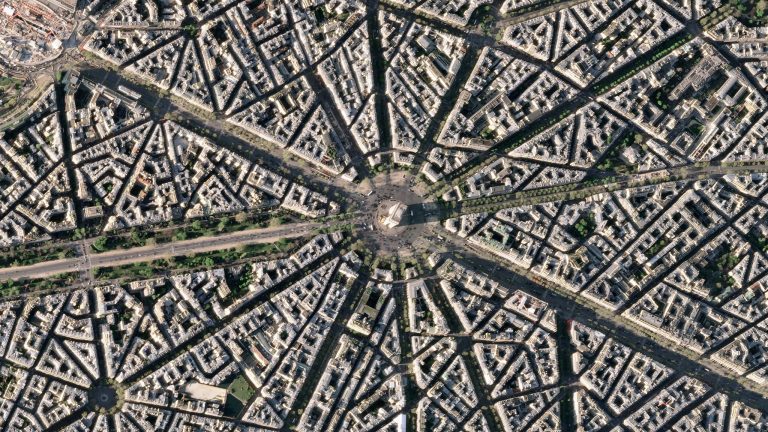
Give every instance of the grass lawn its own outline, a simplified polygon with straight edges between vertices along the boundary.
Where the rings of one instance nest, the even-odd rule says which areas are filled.
[[[237,417],[245,407],[245,405],[255,394],[255,390],[243,375],[238,375],[227,388],[227,399],[223,409],[224,415],[230,417]]]
[[[232,382],[228,388],[228,392],[230,393],[238,399],[243,402],[247,402],[255,393],[255,389],[251,385],[244,376],[240,375]]]

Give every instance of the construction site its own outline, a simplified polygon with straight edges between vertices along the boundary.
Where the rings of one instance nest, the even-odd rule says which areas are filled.
[[[0,0],[0,67],[19,69],[38,67],[58,57],[64,51],[64,43],[70,36],[74,28],[77,0]]]

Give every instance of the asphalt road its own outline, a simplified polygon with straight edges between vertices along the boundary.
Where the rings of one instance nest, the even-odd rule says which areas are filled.
[[[642,353],[661,363],[674,368],[677,373],[688,375],[706,384],[711,388],[756,407],[768,405],[768,399],[764,394],[746,386],[737,380],[729,370],[710,359],[701,357],[692,353],[686,354],[684,348],[668,342],[661,343],[647,336],[627,319],[611,312],[594,303],[576,299],[575,294],[562,292],[554,287],[545,287],[529,279],[524,275],[509,268],[509,263],[499,264],[495,258],[475,249],[463,247],[463,242],[451,234],[445,234],[446,241],[456,246],[463,258],[454,257],[457,261],[489,275],[509,288],[520,289],[546,302],[557,310],[563,319],[573,319],[602,332],[634,350]]]
[[[500,266],[495,259],[467,249],[467,245],[459,241],[454,246],[467,257],[460,261],[469,262],[493,276],[504,280],[507,286],[518,287],[535,295],[561,311],[563,317],[577,319],[619,340],[624,344],[707,384],[712,388],[758,407],[768,404],[765,396],[746,388],[718,367],[709,370],[698,361],[680,353],[686,351],[675,347],[657,343],[627,324],[626,320],[589,305],[580,303],[567,293],[540,286],[510,269]],[[89,270],[96,268],[144,262],[176,255],[186,255],[232,248],[244,245],[271,243],[283,239],[310,236],[316,229],[333,226],[330,222],[307,222],[254,230],[97,254],[87,253],[82,257],[40,263],[32,266],[0,269],[0,280],[41,277],[62,273]],[[680,167],[653,175],[612,177],[610,183],[578,185],[569,190],[555,187],[504,195],[493,206],[510,207],[526,203],[558,200],[678,180],[692,180],[702,176],[710,177],[728,174],[768,171],[768,162],[741,167],[713,165]],[[317,178],[312,170],[299,163],[291,162],[290,155],[282,149],[265,146],[256,150],[247,142],[228,132],[233,127],[216,116],[203,118],[179,105],[170,98],[142,87],[143,103],[149,103],[158,118],[170,112],[192,124],[220,134],[219,143],[248,148],[264,164]],[[100,81],[113,88],[122,83],[124,73],[96,68],[84,71],[84,75]],[[442,214],[436,213],[434,220],[473,212],[486,205],[482,199],[466,201]],[[580,3],[585,0],[571,0],[499,22],[504,26],[564,7]],[[495,44],[491,37],[455,29],[446,29],[479,46],[491,46]],[[361,193],[355,187],[332,180],[324,180],[319,182],[351,196]],[[699,34],[701,29],[688,26],[688,31],[693,34]],[[424,218],[414,223],[421,224],[430,221]],[[414,16],[413,12],[407,11],[399,14]],[[423,202],[413,205],[423,210]],[[429,212],[423,211],[423,215],[433,217]],[[137,87],[126,83],[132,90]]]
[[[333,225],[333,222],[306,222],[270,228],[265,228],[209,237],[97,254],[87,254],[81,257],[44,262],[29,266],[0,269],[0,280],[46,277],[62,273],[90,270],[95,268],[121,265],[149,261],[167,256],[184,255],[223,249],[252,244],[274,242],[282,238],[296,238],[310,234],[313,230]],[[614,182],[600,185],[586,185],[571,190],[561,191],[556,187],[514,193],[498,202],[491,203],[495,207],[511,207],[534,201],[549,201],[574,198],[579,195],[614,191],[621,189],[678,180],[692,180],[702,176],[712,176],[741,173],[768,171],[768,163],[762,162],[743,166],[734,166],[713,164],[704,166],[688,166],[636,176],[617,177]],[[453,209],[438,208],[434,210],[425,211],[424,203],[411,203],[408,208],[421,215],[404,220],[404,224],[424,224],[448,217],[456,217],[460,215],[479,211],[480,205],[472,205],[477,199],[461,202]]]
[[[86,253],[86,256],[44,262],[29,266],[0,269],[0,280],[13,280],[25,278],[41,278],[63,273],[92,270],[96,268],[116,266],[149,261],[166,257],[180,255],[188,255],[205,252],[234,248],[239,246],[256,244],[271,243],[284,239],[296,238],[310,235],[317,229],[329,226],[332,223],[304,222],[274,227],[250,230],[210,237],[203,237],[195,239],[129,249],[125,250],[118,250],[97,254]]]
[[[435,202],[409,205],[409,210],[422,215],[404,222],[408,224],[417,224],[453,218],[468,214],[532,204],[580,198],[595,194],[612,192],[625,189],[659,184],[674,181],[692,181],[703,177],[710,178],[731,174],[747,174],[755,172],[768,172],[768,162],[746,163],[740,166],[734,165],[723,165],[715,162],[697,166],[691,165],[661,170],[647,173],[614,177],[611,182],[594,184],[567,184],[538,189],[528,190],[485,197],[472,198],[457,202],[452,208]]]
[[[338,177],[330,178],[321,170],[303,162],[296,156],[280,146],[269,142],[233,124],[228,123],[223,115],[210,113],[201,115],[202,110],[191,109],[177,97],[165,95],[150,85],[140,85],[131,80],[132,76],[122,69],[115,71],[95,62],[81,65],[80,71],[81,76],[115,91],[121,85],[141,95],[140,103],[149,108],[157,120],[170,113],[185,126],[191,127],[195,132],[205,135],[217,144],[235,152],[292,179],[303,177],[311,179],[316,190],[326,188],[332,191],[342,193],[359,193],[357,186]]]

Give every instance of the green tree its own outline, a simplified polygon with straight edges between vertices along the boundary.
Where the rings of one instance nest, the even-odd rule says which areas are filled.
[[[130,234],[130,238],[132,243],[136,245],[143,245],[144,243],[144,235],[140,232],[136,230],[132,230]]]
[[[221,232],[222,231],[224,230],[229,223],[230,221],[229,217],[223,217],[219,222],[217,225],[217,231]]]
[[[98,252],[102,252],[106,250],[107,245],[108,241],[107,237],[103,236],[101,236],[96,238],[93,242],[91,246],[94,251]]]

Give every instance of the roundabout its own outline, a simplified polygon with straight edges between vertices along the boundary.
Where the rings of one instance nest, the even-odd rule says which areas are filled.
[[[425,201],[414,185],[415,180],[412,174],[406,171],[397,171],[379,175],[370,180],[371,193],[361,201],[361,207],[368,212],[365,218],[366,226],[360,233],[368,246],[372,250],[377,250],[383,253],[404,256],[412,255],[421,247],[428,243],[427,237],[431,224],[409,224],[413,218],[418,216],[416,208]]]
[[[108,411],[119,410],[122,403],[122,390],[117,387],[116,385],[105,382],[98,382],[89,390],[88,397],[90,406],[92,411]]]

